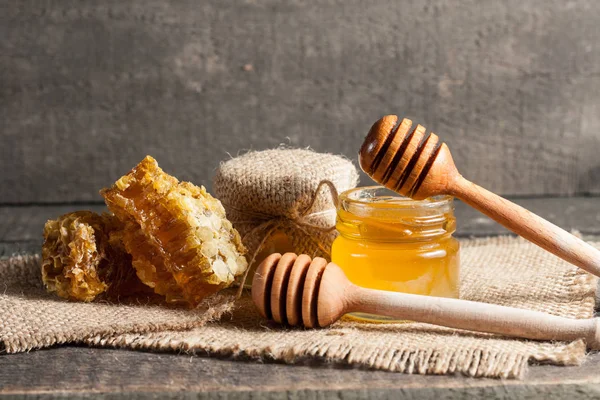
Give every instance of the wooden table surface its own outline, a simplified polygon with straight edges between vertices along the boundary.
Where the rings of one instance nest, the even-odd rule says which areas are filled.
[[[275,399],[352,399],[364,397],[386,399],[508,398],[579,399],[598,398],[600,394],[600,354],[591,354],[580,367],[559,367],[547,365],[532,366],[524,380],[473,379],[462,376],[430,376],[408,375],[321,364],[287,365],[276,363],[243,362],[196,356],[68,346],[54,348],[13,355],[0,354],[0,397],[15,398],[169,398],[238,399],[270,398]],[[0,256],[6,256],[18,251],[39,251],[41,231],[44,220],[75,209],[103,210],[103,205],[38,206],[0,206]],[[590,239],[600,236],[600,198],[579,197],[575,198],[522,198],[515,201],[566,229],[576,229]],[[456,212],[459,224],[457,237],[494,235],[506,233],[502,228],[458,202]]]

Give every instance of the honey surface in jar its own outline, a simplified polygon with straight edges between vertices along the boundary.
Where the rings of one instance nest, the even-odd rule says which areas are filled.
[[[380,187],[369,187],[350,190],[341,194],[336,227],[340,234],[333,244],[332,251],[332,261],[341,267],[352,282],[359,286],[376,289],[442,297],[459,298],[459,242],[451,236],[455,229],[455,220],[453,213],[452,198],[444,197],[416,201],[400,196]],[[368,315],[354,315],[373,320],[388,320],[387,318]]]

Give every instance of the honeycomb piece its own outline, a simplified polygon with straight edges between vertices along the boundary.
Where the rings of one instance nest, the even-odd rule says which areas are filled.
[[[91,301],[101,294],[108,298],[115,298],[121,295],[139,292],[143,287],[131,265],[131,258],[124,250],[119,237],[111,239],[111,235],[124,227],[117,218],[108,214],[99,215],[90,211],[78,211],[61,216],[55,220],[48,220],[44,228],[44,243],[42,249],[42,279],[48,290],[70,300]]]
[[[147,156],[131,171],[120,179],[110,188],[101,191],[110,210],[124,223],[123,242],[127,251],[133,258],[133,264],[140,279],[157,293],[166,297],[167,302],[197,305],[204,297],[232,284],[235,278],[246,270],[247,262],[244,256],[245,251],[238,233],[226,218],[224,209],[220,202],[207,193],[204,187],[198,187],[186,182],[181,182],[164,172],[152,157]]]
[[[120,299],[136,295],[153,293],[152,289],[143,283],[138,277],[135,269],[132,264],[132,257],[127,252],[123,243],[124,225],[114,216],[112,218],[118,222],[119,228],[110,231],[109,236],[109,252],[108,260],[113,261],[114,268],[105,271],[105,281],[109,283],[109,287],[106,293],[107,299]]]

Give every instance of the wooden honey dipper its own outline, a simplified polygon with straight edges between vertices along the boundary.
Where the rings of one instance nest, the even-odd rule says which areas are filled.
[[[371,128],[359,152],[360,167],[373,179],[388,188],[405,196],[418,200],[437,195],[451,195],[460,199],[521,236],[563,259],[595,275],[600,277],[600,251],[589,244],[542,218],[519,206],[463,178],[457,170],[447,145],[440,142],[438,136],[433,133],[426,134],[426,129],[420,125],[411,130],[412,120],[404,119],[400,122],[396,115],[388,115],[377,121]]]
[[[295,326],[299,325],[311,328],[325,327],[335,322],[343,315],[350,312],[361,312],[387,316],[411,321],[428,323],[453,328],[531,339],[568,341],[584,338],[590,349],[600,349],[600,319],[571,319],[534,311],[471,301],[409,294],[362,288],[352,284],[338,266],[323,259],[289,253],[283,255],[276,253],[267,257],[259,266],[254,276],[252,286],[252,298],[262,316],[280,323]]]

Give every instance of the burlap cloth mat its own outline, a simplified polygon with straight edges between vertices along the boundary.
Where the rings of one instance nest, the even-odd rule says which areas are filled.
[[[39,277],[39,261],[37,256],[14,257],[0,262],[0,341],[8,354],[64,343],[84,343],[95,346],[105,346],[223,356],[239,359],[275,360],[290,363],[318,360],[407,373],[434,374],[463,373],[472,376],[514,378],[522,377],[529,362],[545,362],[561,365],[579,364],[585,358],[585,344],[580,340],[572,342],[542,342],[508,339],[441,328],[424,324],[362,324],[344,320],[327,329],[317,330],[290,329],[282,328],[260,319],[246,295],[234,306],[227,302],[217,305],[205,304],[193,311],[171,309],[158,305],[146,304],[68,303],[44,292]],[[590,318],[594,313],[596,278],[520,239],[501,237],[462,241],[462,297],[467,299],[520,307],[572,318]],[[220,318],[219,322],[206,323]]]

